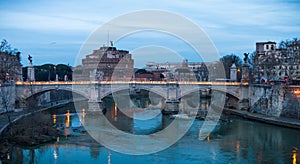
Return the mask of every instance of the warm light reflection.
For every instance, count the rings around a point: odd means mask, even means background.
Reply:
[[[55,125],[57,120],[56,119],[57,117],[55,113],[53,116],[53,122]]]
[[[210,135],[208,135],[207,138],[207,142],[210,142]]]
[[[81,120],[80,120],[82,125],[86,124],[85,123],[85,119],[86,113],[84,108],[82,108],[82,111]]]
[[[70,112],[71,111],[67,110],[66,117],[66,127],[69,127],[70,125]]]
[[[238,140],[236,143],[236,152],[238,156],[240,152],[240,142]]]
[[[297,164],[297,154],[295,153],[293,153],[293,158],[292,156],[293,160],[292,163],[295,164]]]
[[[53,156],[55,160],[58,158],[58,153],[57,155],[56,149],[55,151],[54,149]]]
[[[292,164],[297,164],[297,150],[295,147],[292,151],[293,155],[292,153]]]
[[[117,113],[118,115],[117,110],[117,104],[115,102],[113,109],[114,107],[113,112],[113,116],[112,117],[114,121],[117,121]]]

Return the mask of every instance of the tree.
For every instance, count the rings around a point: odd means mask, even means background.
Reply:
[[[279,45],[278,46],[279,49],[286,49],[294,43],[295,43],[300,40],[297,38],[293,38],[292,40],[286,39],[288,40],[283,41],[285,40],[280,41]]]
[[[14,80],[21,80],[20,78],[21,72],[21,68],[20,59],[21,61],[20,55],[21,53],[16,50],[18,49],[12,49],[10,45],[6,40],[2,40],[1,44],[0,45],[0,83],[9,83],[9,80],[13,79]]]
[[[21,71],[20,56],[20,52],[17,51],[17,49],[12,49],[10,45],[6,40],[2,40],[0,44],[0,103],[1,101],[0,106],[4,111],[6,113],[7,119],[9,124],[11,124],[10,112],[13,108],[12,104],[14,104],[13,100],[14,100],[13,96],[15,96],[14,84],[12,80],[20,80]],[[11,127],[9,127],[10,133],[11,131]]]
[[[8,123],[11,125],[11,121],[10,112],[11,111],[13,107],[11,106],[14,94],[14,88],[13,84],[0,84],[0,103],[1,101],[0,107],[2,107],[3,112],[6,114]],[[8,129],[9,127],[10,134],[12,133],[11,130],[12,129],[9,125]]]
[[[11,46],[8,42],[7,40],[3,39],[0,44],[0,52],[4,52],[9,54],[12,55],[17,55],[18,51],[17,49],[11,47]]]
[[[241,70],[242,66],[242,62],[243,63],[241,58],[238,56],[234,54],[230,54],[232,55],[227,55],[222,57],[222,58],[219,60],[223,63],[226,75],[226,78],[229,79],[230,79],[230,69],[233,63],[235,63],[236,67]],[[240,75],[238,74],[238,79],[242,78],[240,77],[239,77]]]

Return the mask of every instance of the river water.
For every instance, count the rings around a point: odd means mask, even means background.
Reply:
[[[87,117],[84,106],[80,114],[75,114],[73,108],[69,106],[50,111],[52,115],[54,123],[62,127],[67,127],[64,131],[65,136],[58,137],[56,142],[47,144],[32,148],[28,148],[14,147],[10,156],[12,163],[109,163],[161,163],[256,163],[293,163],[298,162],[295,157],[299,154],[292,151],[295,147],[300,148],[300,130],[286,128],[235,118],[231,118],[226,122],[221,122],[209,136],[204,140],[199,140],[199,131],[204,121],[196,120],[193,122],[191,127],[183,137],[171,146],[164,150],[152,154],[144,155],[129,155],[120,153],[109,149],[96,142],[86,133],[74,132],[74,129],[80,129],[81,125],[88,124],[85,120]],[[109,104],[107,110],[106,117],[110,122],[123,131],[127,133],[134,133],[133,128],[133,120],[119,113],[114,104]],[[173,120],[163,115],[160,128],[166,128]],[[208,101],[201,101],[203,108],[207,107]]]

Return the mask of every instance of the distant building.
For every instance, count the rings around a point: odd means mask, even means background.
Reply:
[[[130,51],[123,50],[119,50],[115,47],[111,46],[104,46],[97,50],[94,50],[92,54],[87,55],[83,60],[82,58],[82,64],[81,66],[77,66],[74,70],[74,80],[83,80],[98,79],[110,81],[111,80],[131,80],[133,76],[134,70],[133,66],[134,64],[134,60],[133,62],[132,55],[128,52]]]
[[[8,53],[4,52],[0,52],[0,83],[12,81],[22,81],[22,66],[20,62],[20,58],[19,54],[15,55]]]
[[[208,81],[208,71],[206,65],[206,63],[200,62],[188,62],[187,60],[183,60],[183,62],[173,63],[168,62],[162,63],[148,62],[145,69],[146,70],[153,73],[153,80],[167,80],[188,81]]]
[[[270,79],[271,73],[271,68],[272,68],[279,63],[275,60],[278,56],[278,51],[276,51],[276,42],[273,42],[269,41],[267,42],[257,42],[256,45],[256,53],[254,61],[255,68],[254,72],[256,81],[266,81]]]

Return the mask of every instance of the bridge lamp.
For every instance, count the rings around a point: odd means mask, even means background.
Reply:
[[[294,95],[299,96],[300,96],[300,89],[294,89],[294,92],[293,90]]]

